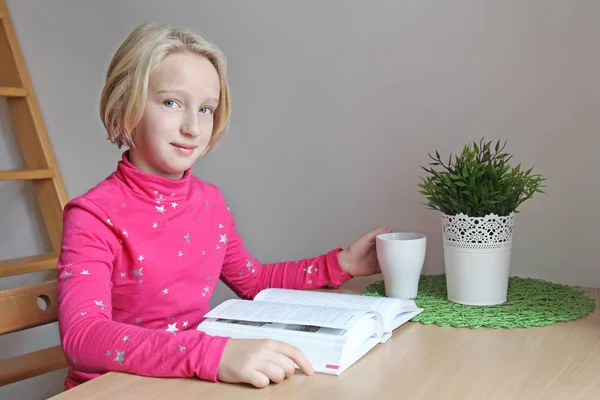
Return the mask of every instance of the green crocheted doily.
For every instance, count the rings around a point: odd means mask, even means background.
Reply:
[[[596,306],[596,302],[587,291],[574,287],[552,283],[538,279],[515,277],[509,277],[507,300],[504,304],[495,306],[470,306],[453,303],[447,299],[446,282],[446,275],[424,275],[420,277],[418,295],[414,300],[416,304],[424,309],[422,313],[411,319],[411,321],[426,324],[435,324],[443,327],[447,326],[476,329],[481,327],[494,328],[525,328],[535,326],[543,326],[563,321],[568,321],[583,317],[594,311]],[[378,281],[371,284],[364,290],[363,295],[372,296],[385,296],[384,281]]]

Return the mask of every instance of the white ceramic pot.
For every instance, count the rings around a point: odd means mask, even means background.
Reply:
[[[452,302],[468,305],[497,305],[506,302],[511,259],[512,237],[514,222],[514,212],[507,216],[501,216],[490,214],[484,217],[471,217],[461,214],[450,216],[442,214],[442,224],[444,247],[444,257],[446,274],[448,298]]]

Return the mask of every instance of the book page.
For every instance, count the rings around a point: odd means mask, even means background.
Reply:
[[[278,303],[301,304],[328,307],[335,307],[378,312],[385,317],[389,317],[390,311],[406,309],[408,312],[417,309],[415,302],[411,300],[394,299],[390,298],[337,293],[320,292],[303,290],[277,289],[267,289],[262,291],[255,297],[255,301],[262,301]]]
[[[225,319],[246,321],[263,322],[268,322],[326,327],[337,329],[347,329],[354,325],[367,312],[337,308],[329,308],[305,305],[287,304],[283,304],[268,302],[252,301],[232,299],[224,302],[206,314],[205,318]]]
[[[265,329],[270,329],[282,331],[297,332],[303,332],[313,334],[332,336],[342,336],[348,331],[343,329],[337,329],[311,325],[290,324],[286,324],[270,322],[263,322],[245,321],[226,319],[221,319],[211,320],[212,323],[221,324],[226,324],[239,325]]]

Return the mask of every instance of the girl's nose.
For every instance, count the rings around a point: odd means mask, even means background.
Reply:
[[[181,133],[188,136],[196,137],[201,134],[200,129],[200,125],[196,115],[191,115],[186,118],[183,122],[180,129]]]

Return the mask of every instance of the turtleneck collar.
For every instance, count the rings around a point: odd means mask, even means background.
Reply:
[[[181,179],[177,180],[166,178],[158,175],[146,173],[140,170],[132,164],[129,158],[129,149],[122,154],[122,158],[118,163],[116,171],[116,176],[128,187],[134,192],[140,195],[153,199],[158,203],[164,201],[177,201],[186,198],[188,194],[191,182],[191,168],[185,171]]]

